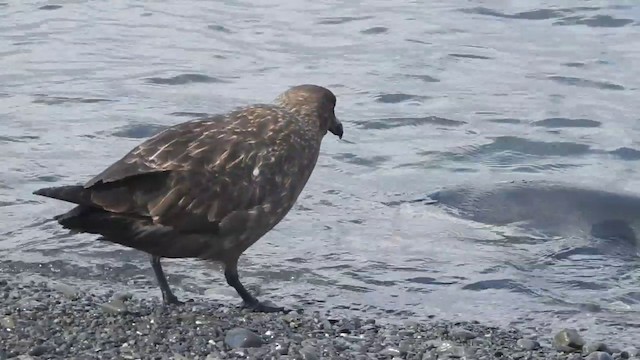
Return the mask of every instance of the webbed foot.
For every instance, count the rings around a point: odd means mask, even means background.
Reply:
[[[234,288],[243,300],[242,308],[250,309],[255,312],[271,313],[278,312],[287,312],[284,307],[279,307],[258,301],[254,296],[249,293],[240,281],[237,271],[237,262],[232,262],[225,265],[225,277],[228,284]]]
[[[178,300],[178,299],[175,295],[171,294],[167,296],[168,295],[163,294],[163,303],[166,305],[173,305],[180,306],[185,304],[185,302]]]

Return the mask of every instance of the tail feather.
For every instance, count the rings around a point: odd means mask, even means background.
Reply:
[[[91,199],[91,190],[86,189],[81,185],[68,185],[70,186],[65,186],[44,188],[34,191],[33,194],[43,196],[86,206],[93,206]]]
[[[125,215],[121,215],[112,213],[98,209],[80,205],[67,212],[54,217],[64,228],[77,231],[103,235],[107,237],[111,237],[115,234],[122,236],[122,235],[131,233],[132,224],[140,219],[131,218]]]
[[[172,258],[189,257],[197,257],[204,252],[207,238],[199,237],[186,241],[176,241],[177,235],[172,228],[154,224],[150,218],[129,216],[124,214],[119,214],[80,205],[64,214],[56,216],[56,220],[66,229],[76,232],[80,232],[100,235],[99,240],[112,242],[159,256]]]

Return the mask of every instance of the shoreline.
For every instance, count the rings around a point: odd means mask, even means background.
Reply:
[[[453,321],[433,319],[426,321],[406,321],[402,324],[387,323],[379,319],[359,317],[332,316],[329,312],[294,310],[288,313],[262,314],[239,309],[235,303],[224,304],[216,301],[187,301],[183,306],[164,306],[158,299],[147,299],[124,294],[93,294],[59,283],[47,282],[0,280],[0,359],[208,359],[359,359],[411,359],[426,360],[462,358],[471,359],[640,359],[638,349],[617,349],[615,345],[584,341],[575,330],[558,329],[555,338],[529,337],[516,329],[507,329],[484,325],[476,321]]]

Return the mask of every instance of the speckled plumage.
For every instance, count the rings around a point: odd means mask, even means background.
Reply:
[[[259,104],[245,107],[223,114],[178,124],[145,141],[85,184],[41,189],[33,193],[79,204],[73,209],[55,218],[67,229],[103,235],[104,239],[150,253],[153,258],[152,263],[162,289],[163,277],[159,258],[198,258],[225,263],[227,281],[243,295],[228,277],[233,277],[239,255],[271,229],[288,213],[302,191],[316,164],[322,139],[328,130],[342,138],[342,124],[334,117],[335,97],[328,89],[313,85],[301,85],[289,89],[278,97],[274,104]],[[162,296],[174,298],[167,302],[178,302],[167,287]]]

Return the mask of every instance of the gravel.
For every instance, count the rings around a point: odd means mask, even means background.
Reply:
[[[85,293],[67,285],[40,283],[20,283],[0,280],[0,359],[219,359],[299,359],[306,360],[333,359],[387,359],[391,360],[410,359],[425,360],[456,359],[640,359],[637,349],[618,350],[612,344],[586,343],[575,329],[559,329],[555,337],[546,339],[525,336],[515,329],[502,329],[473,322],[452,322],[432,319],[426,322],[407,321],[402,325],[361,318],[337,317],[312,311],[269,314],[252,313],[229,304],[190,301],[181,306],[163,306],[160,301],[123,295],[98,295]]]

